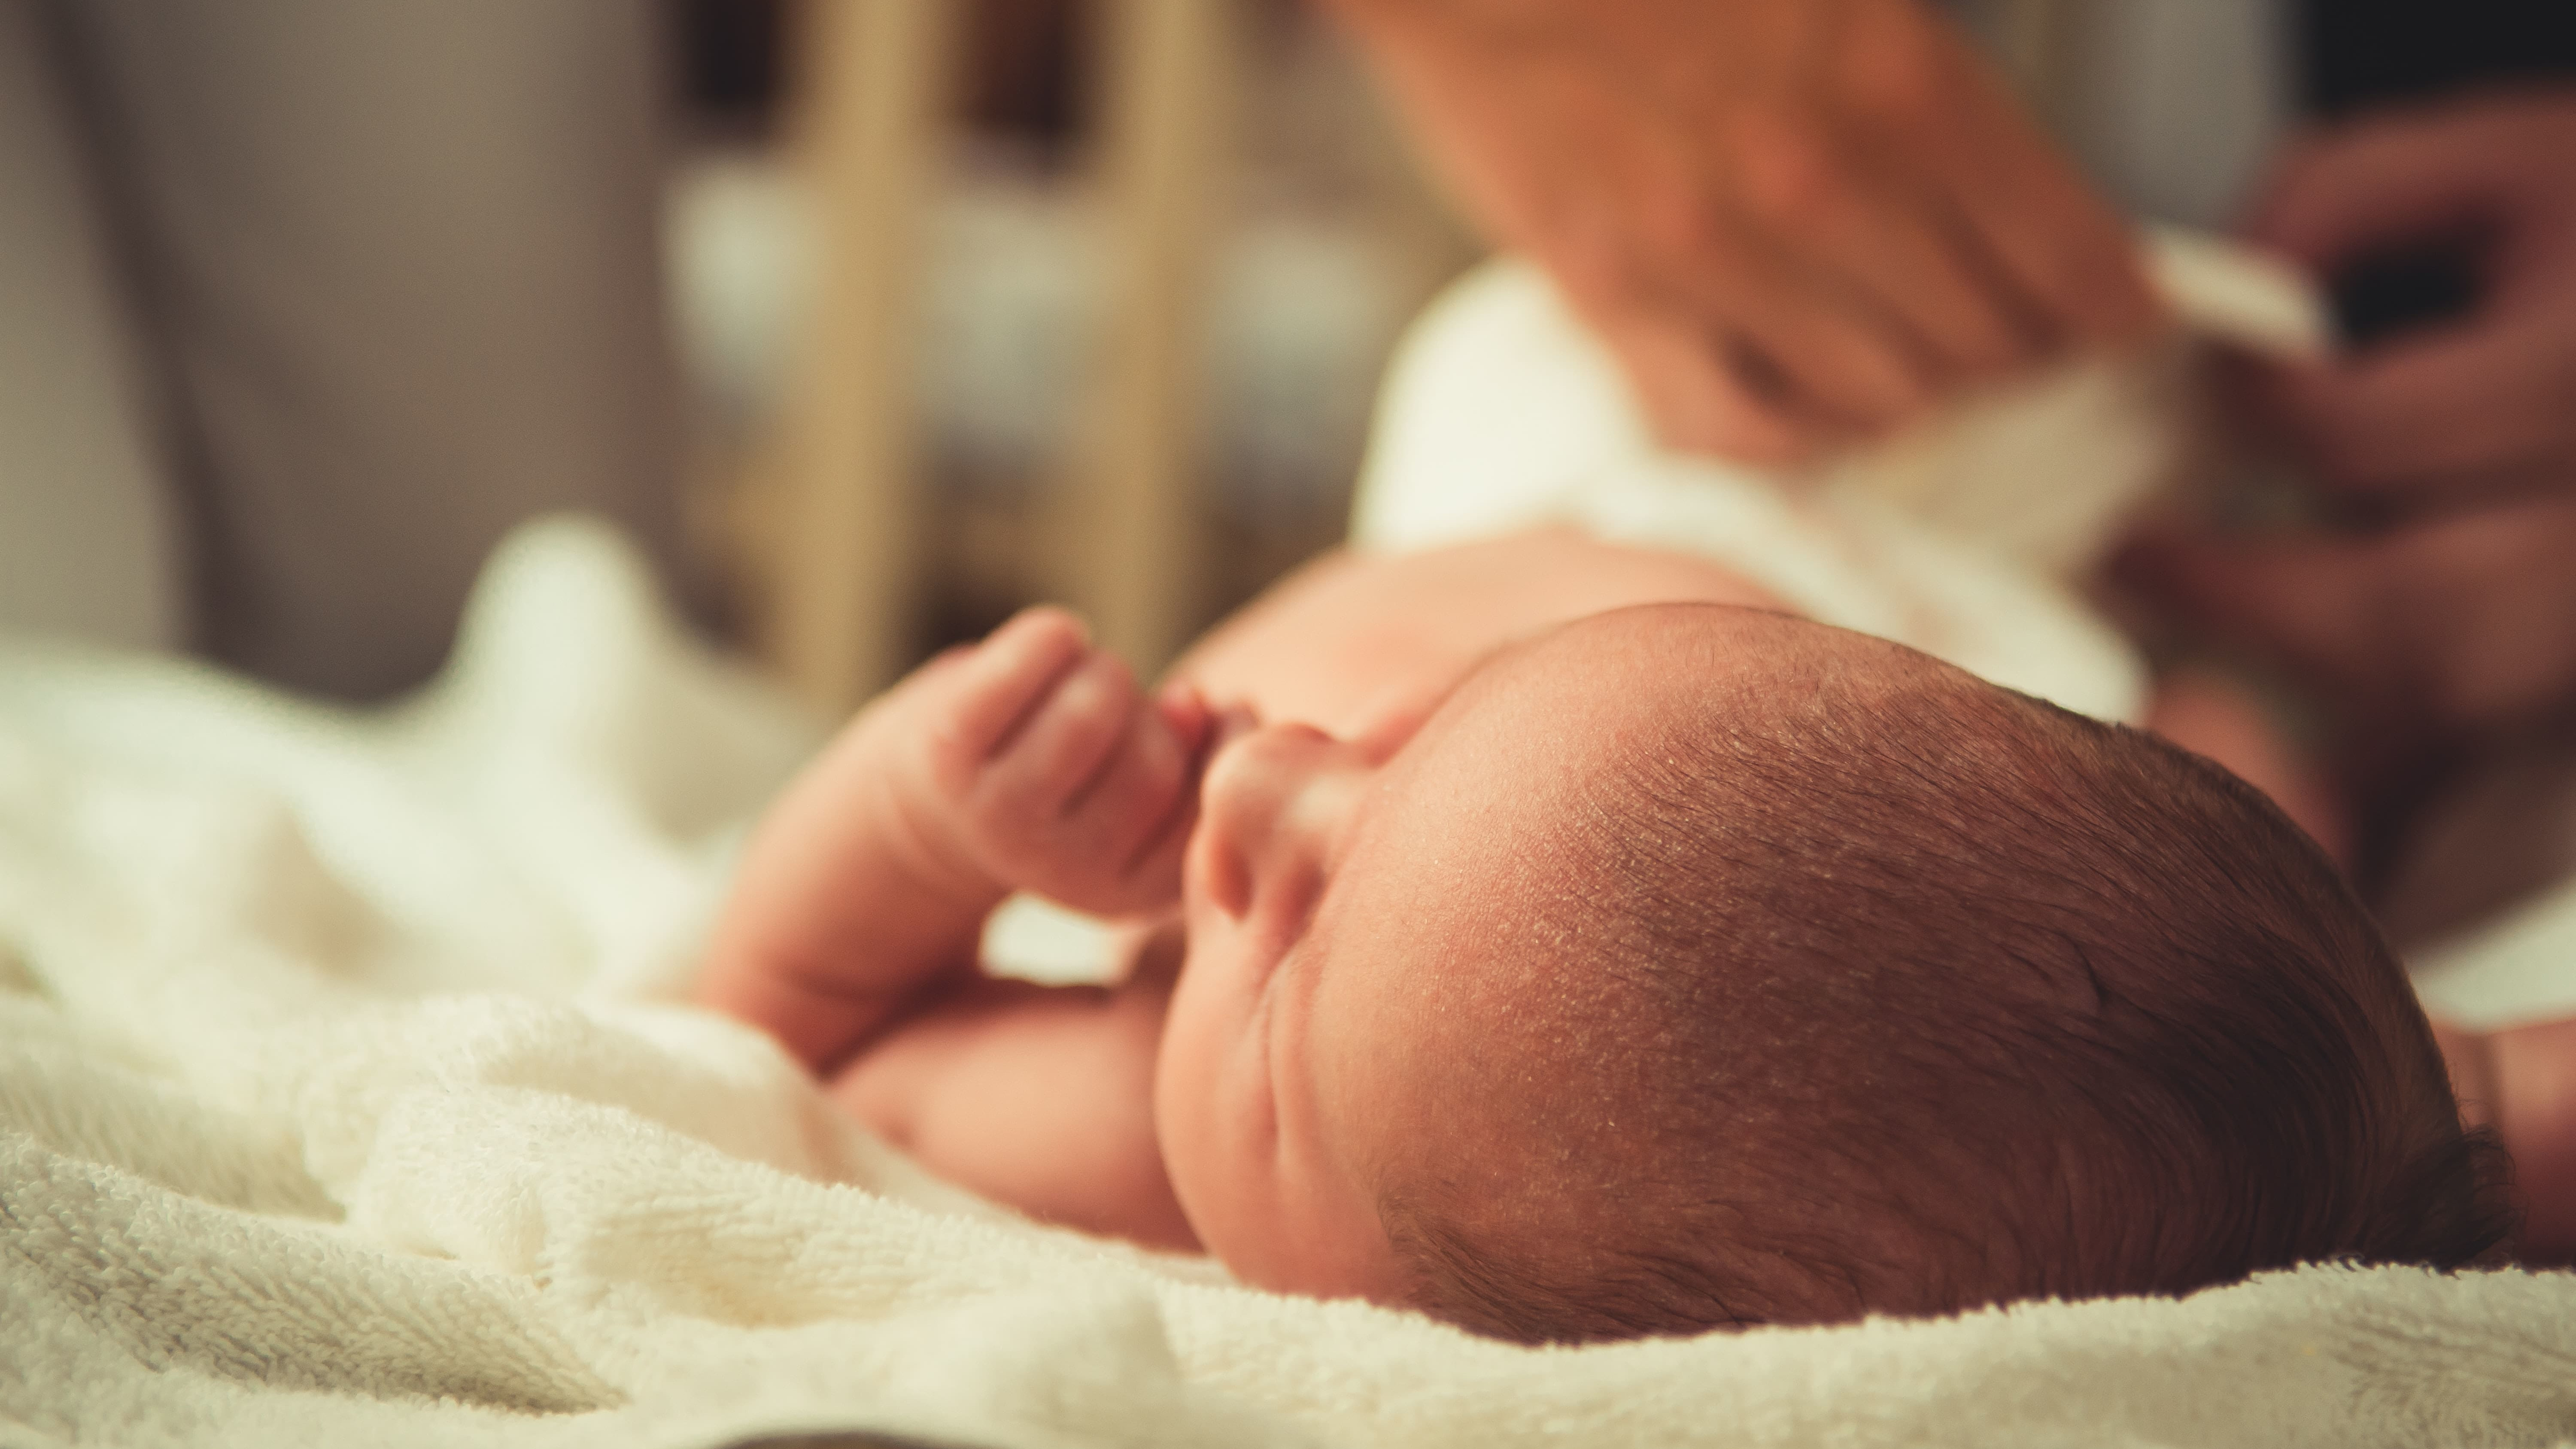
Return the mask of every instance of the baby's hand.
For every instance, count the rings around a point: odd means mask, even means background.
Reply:
[[[906,736],[897,788],[898,805],[924,847],[979,870],[1004,887],[1036,892],[1075,908],[1100,914],[1133,914],[1167,906],[1178,899],[1181,857],[1195,816],[1197,776],[1210,713],[1193,693],[1147,699],[1125,662],[1092,646],[1080,622],[1059,609],[1024,610],[979,644],[941,656],[904,683],[898,714]]]

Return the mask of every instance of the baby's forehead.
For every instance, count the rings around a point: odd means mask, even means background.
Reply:
[[[1680,753],[1687,734],[1729,727],[1727,717],[1761,710],[1761,700],[1821,653],[1873,642],[1772,613],[1738,607],[1690,605],[1626,609],[1576,622],[1498,651],[1472,671],[1383,772],[1317,922],[1338,949],[1400,949],[1430,969],[1494,959],[1498,945],[1547,939],[1570,911],[1601,898],[1605,833],[1642,813],[1629,807],[1673,777],[1656,763]]]
[[[1759,738],[1794,731],[1827,677],[1848,680],[1954,671],[1898,646],[1780,614],[1743,607],[1693,604],[1624,609],[1578,621],[1498,651],[1464,679],[1384,771],[1326,900],[1335,926],[1374,940],[1414,936],[1431,960],[1502,937],[1546,936],[1554,910],[1601,899],[1600,879],[1623,822],[1653,816],[1668,826],[1693,816],[1692,789],[1709,756],[1692,745],[1722,734]]]
[[[1533,1110],[1612,1126],[1645,1106],[1646,1083],[1628,1078],[1638,1054],[1602,1043],[1659,1040],[1665,1029],[1632,973],[1605,971],[1601,932],[1628,918],[1617,862],[1638,830],[1685,828],[1698,817],[1693,800],[1663,797],[1695,764],[1659,771],[1656,761],[1688,754],[1678,732],[1727,729],[1824,671],[1908,670],[1909,651],[1784,615],[1733,606],[1651,606],[1587,618],[1498,651],[1473,670],[1393,764],[1317,919],[1322,1051],[1371,1162],[1391,1173],[1429,1150],[1429,1140],[1529,1135]],[[1377,1115],[1373,1103],[1437,1099],[1440,1111],[1401,1119]]]
[[[1381,943],[1400,938],[1424,961],[1456,961],[1462,975],[1509,954],[1496,948],[1554,942],[1561,954],[1580,938],[1573,922],[1600,923],[1643,857],[1682,852],[1704,831],[1755,831],[1779,809],[1827,809],[1854,781],[1876,733],[1930,727],[1954,742],[1985,733],[1988,713],[2009,733],[2014,709],[1959,708],[1982,693],[2009,694],[1901,646],[1777,613],[1732,606],[1684,605],[1628,609],[1586,619],[1497,653],[1444,704],[1388,771],[1331,895],[1335,921]],[[1920,763],[1911,749],[1895,751],[1911,769]]]
[[[1641,728],[1719,718],[1737,710],[1760,714],[1778,696],[1813,691],[1829,679],[1841,684],[1956,672],[1903,646],[1774,611],[1727,604],[1679,603],[1624,608],[1571,621],[1497,649],[1478,663],[1451,693],[1434,722],[1498,729],[1542,729],[1561,747],[1580,755],[1586,746],[1606,746]]]

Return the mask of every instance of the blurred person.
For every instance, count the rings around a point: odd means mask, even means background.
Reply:
[[[416,684],[441,663],[477,564],[513,522],[542,511],[579,507],[615,519],[666,566],[677,563],[678,388],[664,328],[657,225],[664,136],[656,10],[627,0],[394,0],[354,7],[331,0],[0,0],[0,624],[158,647],[194,646],[219,661],[304,691],[373,698]]]

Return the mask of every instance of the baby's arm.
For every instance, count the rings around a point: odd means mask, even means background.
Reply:
[[[1156,1059],[1178,962],[1179,933],[1175,924],[1150,937],[1132,975],[1115,987],[1043,987],[1020,981],[977,979],[887,1031],[831,1082],[830,1093],[842,1107],[941,1177],[1050,1222],[1123,1237],[1155,1247],[1190,1250],[1198,1244],[1171,1188],[1155,1126],[1153,1097]]]
[[[1023,612],[980,644],[935,659],[867,708],[783,795],[754,835],[712,942],[698,997],[770,1032],[812,1069],[824,1073],[942,989],[971,979],[982,922],[1012,889],[1029,889],[1103,915],[1157,909],[1177,899],[1180,854],[1194,810],[1193,759],[1207,731],[1206,711],[1192,699],[1144,700],[1124,663],[1093,648],[1070,615],[1043,609]]]

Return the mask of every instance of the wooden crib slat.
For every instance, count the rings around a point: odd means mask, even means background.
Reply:
[[[1106,0],[1101,13],[1104,114],[1097,163],[1110,261],[1105,330],[1069,478],[1054,507],[1065,549],[1062,591],[1091,621],[1099,639],[1148,672],[1168,661],[1197,623],[1212,545],[1201,481],[1208,430],[1208,297],[1233,170],[1235,107],[1245,69],[1240,0]]]
[[[805,702],[837,716],[893,680],[906,661],[915,622],[925,530],[918,372],[925,225],[938,180],[956,54],[958,6],[946,0],[813,0],[798,12],[803,29],[794,50],[801,62],[789,142],[812,202],[813,295],[763,474],[778,497],[762,642],[772,664]]]

